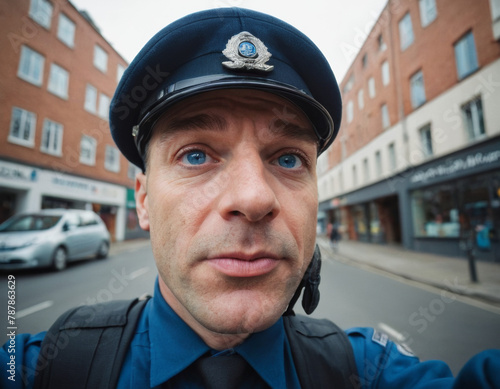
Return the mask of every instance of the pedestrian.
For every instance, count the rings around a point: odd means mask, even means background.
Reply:
[[[338,249],[338,245],[340,238],[340,234],[339,229],[337,223],[333,224],[332,225],[331,231],[329,236],[330,246],[334,251],[337,251]]]
[[[411,352],[389,340],[387,336],[366,327],[342,331],[328,321],[294,316],[293,307],[301,292],[303,309],[310,314],[318,304],[320,256],[315,244],[318,203],[316,159],[335,140],[340,124],[342,107],[338,86],[327,60],[308,38],[284,21],[253,11],[235,8],[222,8],[195,13],[171,24],[150,40],[130,65],[119,83],[110,108],[110,127],[114,139],[123,154],[143,171],[136,178],[136,201],[140,227],[150,231],[152,248],[159,274],[153,297],[126,303],[114,301],[101,306],[80,308],[63,315],[48,333],[18,336],[16,346],[18,379],[14,382],[1,381],[3,386],[15,388],[26,386],[57,388],[307,388],[411,388],[422,387],[445,388],[472,382],[471,387],[487,387],[484,382],[498,383],[499,352],[491,351],[476,356],[455,381],[445,363],[437,361],[421,363]],[[9,354],[4,347],[0,362],[8,362]]]

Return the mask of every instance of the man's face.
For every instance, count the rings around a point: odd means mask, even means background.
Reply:
[[[136,185],[139,219],[143,228],[150,230],[153,253],[159,270],[161,291],[167,302],[189,324],[220,334],[246,334],[265,329],[275,323],[285,310],[314,253],[317,210],[316,160],[317,144],[312,126],[302,112],[288,101],[269,93],[247,90],[226,90],[201,94],[175,105],[156,125],[150,142],[146,176],[139,175]]]

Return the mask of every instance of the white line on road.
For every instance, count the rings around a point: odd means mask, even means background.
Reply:
[[[49,300],[35,305],[17,312],[16,317],[18,319],[29,315],[42,310],[46,309],[50,307],[54,304],[54,301]]]
[[[148,272],[149,271],[149,267],[143,267],[133,272],[128,276],[129,280],[132,280],[139,277],[140,276]]]
[[[404,335],[388,325],[384,323],[378,323],[378,328],[382,331],[384,332],[398,342],[403,342],[406,338]]]

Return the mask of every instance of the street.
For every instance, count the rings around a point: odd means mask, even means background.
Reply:
[[[449,364],[455,374],[473,354],[488,348],[500,348],[500,314],[466,303],[462,299],[444,291],[434,290],[343,263],[324,257],[322,266],[321,303],[312,316],[329,318],[343,328],[358,326],[370,326],[385,332],[393,338],[408,345],[422,360],[441,359]],[[74,264],[61,273],[35,271],[16,273],[15,289],[17,333],[36,333],[47,329],[58,316],[68,309],[77,305],[120,299],[129,299],[147,293],[152,293],[156,274],[156,269],[149,244],[145,242],[120,252],[112,253],[108,259],[85,261]],[[4,308],[7,300],[7,274],[3,272],[0,293]],[[2,321],[7,329],[7,314]],[[7,339],[2,330],[1,343]]]

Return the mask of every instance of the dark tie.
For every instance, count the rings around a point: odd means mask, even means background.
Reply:
[[[206,388],[209,389],[236,389],[240,388],[242,383],[246,380],[254,378],[256,374],[248,363],[242,357],[235,353],[229,355],[211,356],[202,357],[195,362],[194,366],[202,379]]]

